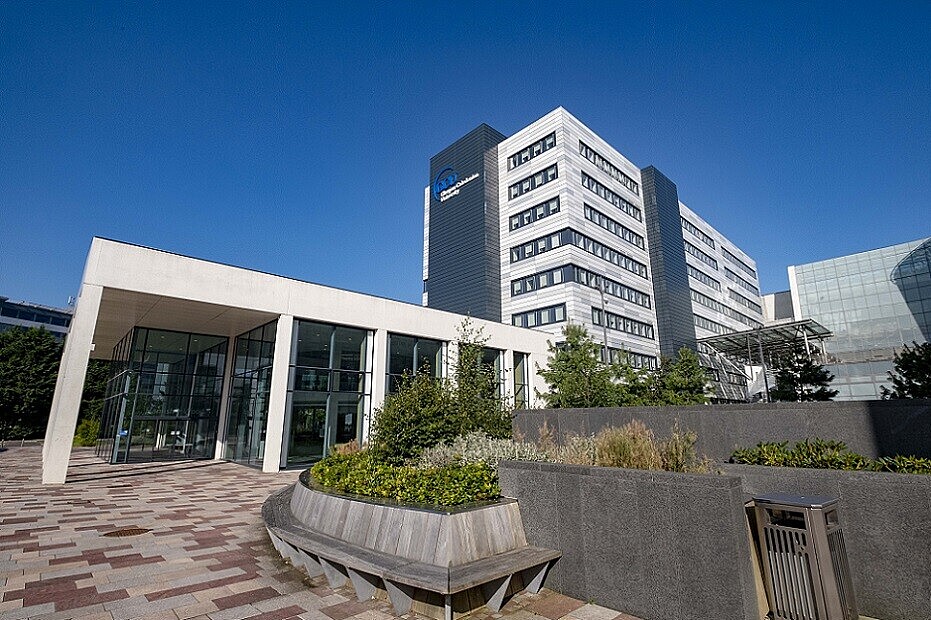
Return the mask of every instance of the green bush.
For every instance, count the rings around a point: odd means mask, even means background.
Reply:
[[[473,463],[423,469],[412,466],[388,464],[380,461],[369,449],[347,454],[332,454],[314,465],[310,471],[312,478],[321,485],[336,491],[372,497],[393,499],[403,502],[448,507],[474,502],[495,499],[501,494],[494,470],[485,463]]]
[[[99,419],[93,417],[82,419],[76,428],[73,445],[78,446],[87,447],[96,445],[99,433]]]
[[[761,442],[754,448],[734,450],[730,460],[734,463],[773,466],[846,470],[858,471],[863,470],[902,473],[931,474],[931,459],[908,456],[885,457],[875,460],[849,451],[842,441],[815,439],[799,441],[790,449],[787,442]]]

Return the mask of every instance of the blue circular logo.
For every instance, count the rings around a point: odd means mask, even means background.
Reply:
[[[445,167],[436,177],[432,186],[432,194],[436,200],[440,200],[440,194],[442,191],[451,187],[458,181],[458,173],[451,167]]]

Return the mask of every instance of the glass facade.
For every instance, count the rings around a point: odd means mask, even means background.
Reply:
[[[882,385],[888,385],[887,371],[891,370],[893,357],[905,344],[928,342],[931,329],[931,238],[805,265],[796,266],[793,296],[797,299],[802,317],[815,319],[833,332],[835,336],[824,343],[827,367],[836,377],[831,387],[840,391],[835,400],[879,399]]]
[[[313,462],[324,457],[332,446],[354,440],[361,442],[362,417],[370,391],[370,376],[367,365],[367,349],[370,333],[365,330],[308,321],[297,320],[294,330],[290,371],[289,404],[285,426],[287,445],[285,465],[292,466]]]
[[[264,455],[269,399],[277,323],[273,321],[236,337],[234,365],[232,373],[228,411],[226,458],[238,463],[261,467]]]
[[[437,378],[442,377],[443,361],[443,341],[389,333],[388,338],[387,393],[396,393],[405,374],[425,373]]]
[[[226,337],[136,327],[114,347],[97,451],[98,454],[114,463],[124,462],[200,458],[212,458],[214,454],[228,342]]]

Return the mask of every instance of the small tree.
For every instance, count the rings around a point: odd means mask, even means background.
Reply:
[[[925,343],[919,344],[913,341],[913,346],[904,345],[903,350],[895,354],[893,365],[893,370],[887,374],[892,385],[891,391],[887,386],[882,386],[882,399],[931,398],[931,343]]]
[[[601,357],[601,346],[591,338],[584,326],[569,323],[563,330],[564,342],[559,345],[548,342],[550,356],[545,368],[537,367],[538,373],[550,387],[547,393],[536,393],[549,408],[606,407],[640,404],[643,379],[641,373],[625,362],[604,363]]]
[[[679,350],[676,358],[663,358],[658,369],[650,378],[650,405],[685,405],[706,404],[708,400],[707,393],[708,378],[705,370],[700,364],[698,355],[690,349],[684,347]]]
[[[47,423],[53,397],[62,350],[62,345],[51,333],[41,328],[11,329],[0,333],[0,440],[37,437],[41,435]]]
[[[769,395],[771,400],[800,402],[809,401],[831,401],[839,392],[829,387],[835,377],[821,365],[814,363],[803,347],[796,346],[789,352],[777,359],[775,376],[776,384],[774,388],[770,389]]]
[[[465,319],[458,329],[456,364],[453,369],[454,397],[454,413],[459,423],[461,436],[479,429],[496,438],[509,438],[511,434],[511,418],[506,399],[502,397],[498,370],[493,363],[486,362],[484,358],[486,339],[481,328],[475,329],[469,319]]]

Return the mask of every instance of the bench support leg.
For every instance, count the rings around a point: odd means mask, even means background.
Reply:
[[[551,562],[547,562],[539,566],[525,570],[525,576],[530,576],[529,580],[525,579],[525,583],[527,583],[526,590],[527,591],[534,594],[538,593],[542,587],[543,582]]]
[[[385,580],[384,582],[390,599],[395,610],[398,615],[406,614],[410,611],[412,604],[412,597],[414,592],[414,588],[410,586]]]
[[[379,578],[373,575],[358,572],[348,567],[346,569],[357,596],[358,601],[363,602],[373,599],[378,584]]]
[[[316,577],[323,574],[323,569],[316,557],[297,547],[296,552],[296,559],[292,559],[292,564],[302,566],[309,577]]]
[[[338,588],[345,584],[346,578],[345,569],[339,565],[328,561],[322,557],[319,558],[324,574],[330,587],[334,589]]]
[[[444,598],[444,620],[453,620],[452,600],[453,596],[452,594],[446,594]]]
[[[505,595],[511,580],[511,576],[507,576],[492,581],[482,585],[482,592],[488,608],[495,614],[501,609]]]

